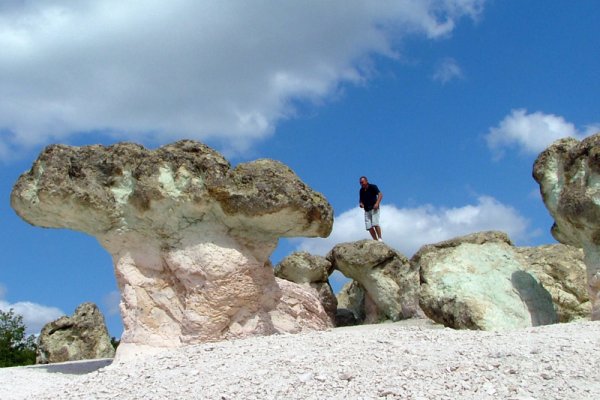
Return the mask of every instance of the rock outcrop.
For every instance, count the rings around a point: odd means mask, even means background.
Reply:
[[[309,287],[313,289],[331,320],[335,324],[337,305],[337,300],[334,294],[328,279],[332,271],[332,265],[326,258],[304,252],[294,252],[285,258],[276,266],[274,271],[276,277]]]
[[[241,164],[234,168],[217,152],[198,142],[182,141],[153,150],[131,143],[77,147],[61,145],[48,146],[40,155],[31,169],[19,178],[11,195],[11,205],[20,217],[34,225],[78,230],[93,235],[112,256],[120,293],[124,331],[116,358],[159,347],[174,347],[186,344],[263,334],[329,328],[331,324],[318,299],[300,286],[275,278],[268,259],[280,237],[307,236],[326,236],[332,231],[333,209],[322,195],[311,190],[287,166],[272,160],[260,160]]]
[[[112,358],[115,354],[105,323],[104,317],[95,304],[91,303],[82,303],[71,317],[64,316],[44,326],[39,336],[36,363],[43,364],[102,358]]]
[[[382,242],[370,240],[363,240],[355,242],[338,244],[325,257],[332,263],[333,267],[360,284],[365,291],[365,305],[371,302],[376,306],[376,310],[366,310],[365,322],[376,322],[376,319],[383,319],[395,321],[419,316],[418,296],[419,282],[418,270],[412,268],[407,258]]]
[[[463,329],[496,330],[519,328],[549,324],[557,322],[557,317],[550,294],[531,273],[526,272],[525,261],[515,250],[506,234],[499,232],[482,232],[423,247],[410,259],[414,268],[420,268],[420,304],[427,317],[450,328]]]
[[[282,260],[275,268],[275,275],[280,278],[288,280],[297,283],[323,283],[327,282],[333,268],[330,262],[324,257],[308,254],[310,253],[302,251],[300,252],[294,252]]]
[[[582,248],[584,252],[588,289],[591,302],[591,320],[600,320],[600,133],[580,141],[570,138],[558,140],[539,155],[534,164],[533,177],[538,182],[543,200],[555,222],[551,230],[553,235],[559,242]]]
[[[556,309],[559,322],[570,322],[576,320],[589,318],[591,308],[585,275],[586,269],[583,259],[583,251],[576,247],[560,244],[531,247],[515,247],[516,252],[525,258],[525,270],[538,278],[540,282],[551,295]]]
[[[372,298],[362,286],[356,281],[352,280],[343,286],[337,295],[338,307],[336,318],[336,325],[341,326],[363,324],[375,324],[391,320],[377,305]],[[352,314],[351,317],[348,313]]]

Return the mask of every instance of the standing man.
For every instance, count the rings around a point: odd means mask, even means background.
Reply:
[[[365,210],[365,222],[366,228],[370,233],[374,240],[382,241],[381,229],[379,225],[379,213],[380,203],[383,197],[383,194],[375,184],[369,184],[367,177],[361,176],[359,180],[361,187],[359,191],[359,206]]]

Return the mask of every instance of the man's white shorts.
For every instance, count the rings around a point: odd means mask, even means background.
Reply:
[[[369,211],[365,211],[365,225],[367,230],[369,230],[373,227],[375,226],[379,226],[379,209],[375,210],[374,209]]]

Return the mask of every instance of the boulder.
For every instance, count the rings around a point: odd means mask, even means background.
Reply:
[[[152,150],[130,143],[121,143],[106,147],[99,145],[79,147],[52,145],[45,148],[31,168],[18,179],[11,194],[11,205],[18,215],[33,225],[77,230],[93,235],[112,256],[120,294],[124,331],[117,354],[120,359],[159,348],[256,335],[329,328],[332,324],[316,297],[301,287],[275,278],[269,258],[280,237],[309,236],[328,236],[332,228],[333,210],[325,198],[305,185],[290,168],[276,161],[264,159],[240,164],[234,168],[217,152],[201,143],[185,140]],[[290,298],[285,293],[293,288]]]
[[[277,286],[280,292],[279,296],[281,296],[275,308],[269,312],[269,321],[275,329],[272,333],[298,333],[310,330],[321,330],[333,327],[333,323],[323,307],[316,293],[312,290],[308,290],[305,286],[296,284],[282,279],[276,278]],[[256,326],[246,323],[245,324],[237,323],[232,326],[233,333],[238,337],[245,337],[256,333]]]
[[[361,324],[366,320],[365,303],[365,291],[359,283],[353,280],[350,280],[344,285],[336,295],[339,313],[341,318],[344,320],[353,321],[347,317],[347,311],[353,314],[355,324]],[[385,317],[379,313],[373,316],[369,316],[369,320],[378,320]]]
[[[337,296],[338,304],[338,312],[336,316],[336,320],[341,319],[344,325],[349,325],[353,320],[348,318],[348,311],[354,316],[354,325],[361,324],[374,324],[390,320],[389,316],[384,313],[377,305],[369,294],[357,281],[352,280],[343,286]]]
[[[300,284],[313,289],[331,320],[335,325],[337,305],[337,300],[334,294],[328,279],[329,275],[332,271],[332,266],[330,262],[323,257],[309,254],[308,252],[293,252],[279,263],[275,268],[274,272],[276,277]]]
[[[552,234],[559,242],[583,249],[588,289],[591,302],[591,320],[600,320],[600,133],[579,141],[573,138],[561,139],[555,142],[538,156],[533,167],[533,177],[539,185],[544,203],[555,221],[551,230]]]
[[[323,283],[309,283],[310,287],[315,290],[317,297],[331,321],[335,327],[336,314],[337,310],[337,299],[329,282]]]
[[[294,252],[282,260],[275,268],[275,275],[280,278],[288,280],[297,283],[323,283],[328,282],[329,276],[333,270],[331,263],[324,257],[313,255],[307,252],[302,251],[300,252]]]
[[[82,360],[114,357],[115,351],[106,327],[104,317],[95,304],[91,303],[82,303],[71,317],[64,316],[44,326],[38,340],[36,363],[43,364]]]
[[[355,242],[337,244],[326,257],[332,264],[334,269],[338,269],[341,273],[359,283],[366,292],[366,299],[365,306],[368,307],[367,300],[370,299],[376,307],[377,311],[370,311],[370,315],[377,314],[381,315],[383,319],[395,321],[419,316],[418,297],[419,281],[418,270],[411,267],[407,258],[382,242],[370,240],[363,240]]]
[[[428,317],[445,326],[457,329],[499,330],[521,328],[549,324],[557,322],[557,317],[550,294],[539,282],[536,277],[526,271],[525,261],[515,250],[506,234],[499,232],[484,232],[465,236],[436,244],[423,246],[412,258],[413,268],[420,268],[420,306]]]
[[[546,290],[551,294],[559,322],[568,322],[589,317],[591,309],[585,274],[586,267],[583,261],[583,251],[575,247],[561,244],[555,244],[532,247],[515,247],[515,250],[526,260],[525,267],[526,271],[537,277]]]

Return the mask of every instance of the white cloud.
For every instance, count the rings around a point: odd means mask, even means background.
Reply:
[[[118,290],[114,290],[106,295],[104,298],[104,303],[107,309],[107,313],[109,316],[116,315],[120,315],[120,293]]]
[[[529,222],[513,208],[498,201],[491,197],[483,196],[478,198],[477,204],[455,208],[435,207],[430,205],[426,205],[414,208],[398,208],[393,205],[383,205],[381,211],[381,224],[384,241],[389,245],[409,257],[417,251],[422,245],[435,243],[455,237],[476,232],[490,230],[497,230],[506,232],[514,242],[528,237],[527,229]],[[315,254],[324,255],[338,243],[371,238],[364,226],[363,210],[358,207],[347,211],[336,217],[332,233],[327,239],[308,239],[298,240],[298,250],[303,250]]]
[[[437,67],[432,77],[433,80],[445,84],[449,82],[454,79],[462,79],[464,76],[461,68],[457,61],[451,58],[447,58],[442,61]]]
[[[539,112],[529,113],[524,109],[515,109],[501,121],[498,126],[491,128],[489,132],[485,137],[489,148],[495,152],[497,159],[503,156],[505,149],[516,147],[525,153],[536,154],[542,151],[556,140],[566,137],[572,137],[580,139],[595,133],[600,129],[598,124],[586,126],[583,132],[579,131],[574,124],[567,121],[561,116]]]
[[[0,159],[16,150],[53,141],[64,141],[80,133],[99,132],[121,138],[165,142],[184,137],[206,140],[212,138],[239,150],[272,133],[277,121],[294,115],[293,100],[324,100],[346,82],[360,82],[368,77],[369,58],[375,54],[396,58],[396,45],[405,35],[415,34],[433,38],[447,36],[461,17],[478,18],[485,0],[431,0],[385,1],[353,0],[290,2],[205,1],[179,0],[166,2],[155,0],[78,0],[18,1],[4,0],[0,9]]]
[[[13,309],[15,313],[23,317],[23,322],[26,328],[26,335],[36,334],[35,335],[39,334],[44,325],[66,314],[61,310],[55,307],[50,307],[26,301],[24,302],[9,303],[0,299],[0,310],[6,311]]]

